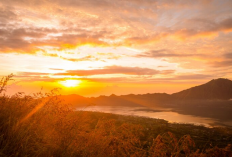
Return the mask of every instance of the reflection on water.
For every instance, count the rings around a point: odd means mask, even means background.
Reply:
[[[186,115],[180,114],[176,112],[171,111],[171,109],[162,110],[146,108],[147,107],[136,107],[130,108],[132,107],[114,106],[90,106],[92,107],[81,108],[77,108],[77,110],[90,111],[96,111],[101,112],[118,114],[125,115],[130,115],[147,117],[154,118],[162,119],[166,120],[170,122],[183,123],[189,123],[199,125],[203,125],[207,127],[211,127],[216,125],[213,124],[219,123],[215,120],[210,118],[198,117],[190,115]]]

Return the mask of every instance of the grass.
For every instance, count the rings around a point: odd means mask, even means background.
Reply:
[[[186,124],[171,124],[164,120],[160,120],[148,118],[129,116],[125,116],[95,112],[77,111],[70,110],[67,104],[58,98],[56,90],[44,94],[40,92],[31,96],[20,93],[10,96],[5,95],[4,92],[8,81],[11,79],[12,75],[10,75],[1,79],[0,87],[0,156],[51,156],[55,157],[64,156],[97,156],[101,157],[128,156],[142,157],[149,156],[202,156],[232,156],[232,149],[231,145],[232,137],[232,129],[228,128],[206,128],[202,126],[197,126]]]

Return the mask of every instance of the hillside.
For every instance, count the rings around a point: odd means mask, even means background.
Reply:
[[[60,97],[66,102],[75,106],[87,106],[89,105],[106,106],[110,105],[113,106],[162,106],[168,104],[181,100],[227,100],[232,99],[232,81],[228,79],[218,78],[220,79],[214,79],[204,84],[187,89],[170,95],[171,94],[161,93],[143,94],[134,95],[136,94],[123,95],[119,96],[112,94],[111,96],[107,96],[91,97],[89,98],[80,96],[75,94],[71,95],[64,95]]]
[[[232,81],[228,79],[220,78],[218,79],[214,79],[202,85],[201,85],[187,89],[177,93],[172,94],[172,97],[179,99],[213,99],[224,100],[228,100],[232,98]]]
[[[187,89],[170,95],[171,94],[161,93],[143,94],[134,95],[136,94],[123,95],[119,96],[112,94],[111,96],[107,96],[91,97],[89,98],[80,96],[75,94],[71,95],[61,96],[61,98],[65,100],[65,102],[72,104],[76,106],[87,106],[91,104],[93,105],[102,106],[110,105],[113,106],[163,106],[163,105],[172,103],[176,101],[183,100],[227,100],[232,99],[232,81],[228,79],[218,78],[220,79],[214,79],[204,84]]]
[[[152,94],[141,94],[137,95],[133,94],[125,95],[118,96],[113,94],[109,96],[89,97],[91,98],[89,98],[74,94],[70,95],[64,95],[58,96],[64,101],[71,106],[82,106],[86,107],[90,105],[101,106],[120,106],[137,107],[142,105],[143,106],[162,106],[165,102],[169,102],[174,99],[168,94],[164,93],[154,93]]]
[[[162,93],[142,94],[135,95],[135,94],[124,95],[118,96],[113,94],[110,96],[105,96],[93,97],[89,98],[76,95],[72,95],[60,96],[66,103],[71,104],[70,106],[74,108],[78,107],[99,106],[111,106],[132,107],[130,108],[138,107],[145,108],[145,110],[152,112],[155,110],[165,111],[171,109],[171,111],[186,115],[190,115],[215,119],[221,123],[228,122],[231,126],[232,101],[227,101],[232,98],[232,81],[227,79],[220,78],[212,80],[207,83],[194,87],[187,89],[177,93],[171,94]]]

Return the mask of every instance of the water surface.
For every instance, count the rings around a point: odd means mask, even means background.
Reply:
[[[90,111],[94,111],[107,113],[111,113],[123,115],[130,115],[146,117],[152,118],[163,119],[169,121],[167,122],[176,123],[188,123],[198,125],[203,125],[207,127],[210,127],[224,125],[230,125],[230,123],[224,124],[215,119],[197,116],[181,114],[173,111],[172,110],[171,108],[159,109],[161,108],[157,109],[144,107],[134,107],[114,106],[91,106],[89,107],[81,107],[77,108],[77,110]]]

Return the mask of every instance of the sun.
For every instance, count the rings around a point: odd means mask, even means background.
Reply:
[[[60,81],[60,83],[66,87],[74,87],[78,86],[81,82],[80,80],[67,80],[63,81]]]

